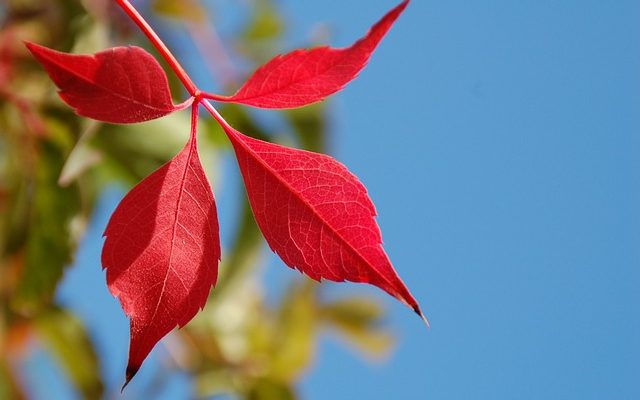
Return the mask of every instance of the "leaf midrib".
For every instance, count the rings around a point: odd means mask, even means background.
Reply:
[[[388,279],[356,249],[327,221],[323,218],[315,208],[297,191],[273,168],[260,157],[257,154],[250,146],[237,136],[235,136],[235,140],[239,141],[244,148],[266,169],[272,173],[272,175],[303,204],[326,226],[328,226],[331,230],[340,240],[344,244],[355,253],[358,258],[374,270],[379,277],[389,284],[390,288],[395,288],[394,284]],[[377,243],[379,247],[382,243]]]
[[[159,309],[165,290],[169,274],[172,268],[172,260],[175,243],[176,231],[179,224],[178,217],[184,192],[184,186],[186,181],[186,177],[194,150],[194,139],[192,135],[189,141],[189,152],[184,166],[184,170],[182,175],[178,197],[174,214],[174,219],[172,229],[170,250],[167,264],[167,268],[163,282],[163,285],[153,314],[149,321],[153,321]],[[187,295],[186,297],[190,303],[191,299]]]

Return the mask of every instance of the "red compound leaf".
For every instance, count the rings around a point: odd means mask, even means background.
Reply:
[[[285,55],[279,55],[258,69],[240,89],[231,97],[210,95],[210,99],[238,103],[263,108],[294,108],[320,101],[341,89],[358,75],[368,62],[372,54],[382,39],[408,4],[410,0],[405,0],[393,9],[374,25],[364,37],[349,47],[340,49],[325,46],[308,50],[299,49]]]
[[[185,147],[168,163],[145,179],[126,195],[112,216],[105,231],[102,265],[106,270],[108,288],[119,300],[130,321],[130,345],[125,386],[133,377],[157,342],[176,326],[183,327],[203,307],[216,280],[220,255],[219,230],[214,197],[200,162],[196,142],[197,106],[203,104],[224,128],[234,147],[256,220],[270,246],[288,266],[298,269],[312,278],[369,283],[382,289],[409,306],[424,319],[418,304],[396,272],[382,246],[381,233],[375,221],[376,212],[364,186],[340,163],[328,156],[289,148],[250,138],[231,128],[205,98],[268,108],[293,108],[317,102],[340,90],[364,68],[377,46],[410,2],[405,0],[388,13],[361,39],[348,48],[338,49],[327,47],[296,51],[275,58],[259,69],[236,94],[230,97],[205,94],[198,89],[148,24],[127,0],[116,0],[118,4],[146,34],[184,84],[191,98],[181,105],[173,105],[165,71],[150,54],[138,47],[118,47],[91,55],[76,55],[60,52],[32,43],[25,44],[59,88],[61,98],[83,116],[111,123],[133,123],[155,119],[193,104],[191,137]]]
[[[59,96],[80,115],[105,122],[118,123],[137,123],[158,118],[190,105],[190,101],[177,106],[173,104],[166,74],[155,58],[143,49],[135,46],[113,48],[91,55],[78,55],[61,52],[32,43],[25,44],[34,56],[43,66],[51,78],[59,88]]]
[[[102,255],[102,263],[107,272],[107,285],[112,294],[119,299],[125,312],[130,318],[130,347],[126,378],[128,383],[156,343],[176,326],[184,326],[205,304],[211,287],[215,284],[220,256],[219,231],[214,198],[198,156],[195,131],[196,115],[194,110],[192,135],[184,149],[169,162],[146,178],[129,192],[118,206],[110,220],[104,234],[106,238]]]
[[[417,303],[397,274],[383,248],[380,230],[375,221],[376,212],[364,186],[341,164],[329,156],[285,147],[250,138],[227,126],[225,129],[233,145],[247,190],[250,203],[257,222],[270,247],[289,266],[297,269],[316,280],[348,281],[370,283],[380,288],[407,305],[424,318]]]

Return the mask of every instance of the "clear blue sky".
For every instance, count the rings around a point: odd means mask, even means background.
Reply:
[[[384,364],[368,364],[334,341],[323,340],[315,368],[300,388],[306,399],[640,399],[640,23],[640,2],[614,1],[414,1],[385,40],[365,72],[335,100],[334,155],[358,175],[367,186],[378,209],[386,248],[399,272],[429,316],[433,327],[427,331],[415,316],[380,291],[367,291],[387,303],[400,340],[394,355]],[[121,193],[113,192],[104,199],[74,268],[69,272],[58,298],[71,304],[89,324],[104,357],[108,385],[120,385],[127,352],[127,324],[116,302],[108,297],[99,264],[100,234]],[[292,32],[304,38],[319,23],[328,23],[334,33],[334,45],[347,45],[396,3],[389,1],[338,0],[310,1],[282,0],[281,7],[293,21]],[[170,380],[173,395],[184,389],[184,377]],[[69,391],[49,372],[50,390]],[[291,272],[276,262],[268,268]],[[146,379],[144,368],[134,389]]]

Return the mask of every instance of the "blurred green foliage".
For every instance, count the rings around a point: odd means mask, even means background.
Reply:
[[[118,389],[103,386],[98,356],[82,321],[54,302],[55,289],[70,264],[100,194],[108,185],[132,186],[174,156],[187,139],[189,122],[186,113],[179,113],[151,122],[126,126],[105,124],[80,118],[60,101],[50,80],[26,52],[22,40],[31,40],[62,51],[95,52],[118,44],[135,43],[154,51],[110,0],[6,0],[0,11],[0,399],[29,398],[20,367],[31,354],[29,349],[35,345],[49,352],[71,384],[83,398],[100,398]],[[265,246],[243,191],[239,191],[235,236],[221,263],[219,281],[206,307],[190,324],[161,341],[168,354],[163,374],[178,370],[189,372],[198,397],[226,394],[245,399],[296,399],[296,384],[312,364],[321,332],[329,329],[363,352],[375,356],[385,355],[394,339],[382,323],[385,314],[379,304],[366,296],[329,300],[320,295],[321,286],[293,272],[291,285],[276,306],[265,302],[264,286],[255,270],[265,255]],[[240,5],[247,14],[246,22],[230,42],[201,57],[226,61],[241,58],[255,66],[279,51],[286,25],[272,0],[251,0]],[[293,142],[295,146],[326,153],[328,110],[323,103],[297,110],[281,112],[281,120],[293,136],[283,136],[281,124],[276,128],[254,118],[250,111],[233,105],[221,106],[221,113],[241,131],[264,140]],[[211,22],[212,7],[197,0],[154,0],[145,11],[184,25],[194,36],[209,32],[217,35]],[[218,126],[203,117],[200,123],[202,160],[209,173],[225,174],[213,166],[230,149]],[[221,87],[231,88],[238,83],[212,71]],[[169,75],[176,101],[184,95],[175,76]]]

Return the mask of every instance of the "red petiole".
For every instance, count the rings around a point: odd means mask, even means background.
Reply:
[[[166,60],[172,70],[180,80],[192,98],[182,103],[185,107],[191,104],[195,109],[201,103],[217,122],[226,128],[231,128],[227,122],[215,108],[207,99],[222,100],[226,97],[200,91],[188,74],[176,58],[171,52],[162,40],[144,18],[128,0],[116,0],[118,4],[134,23],[138,26],[164,59]],[[195,135],[195,131],[192,119],[192,135]],[[229,129],[224,129],[226,133]]]

